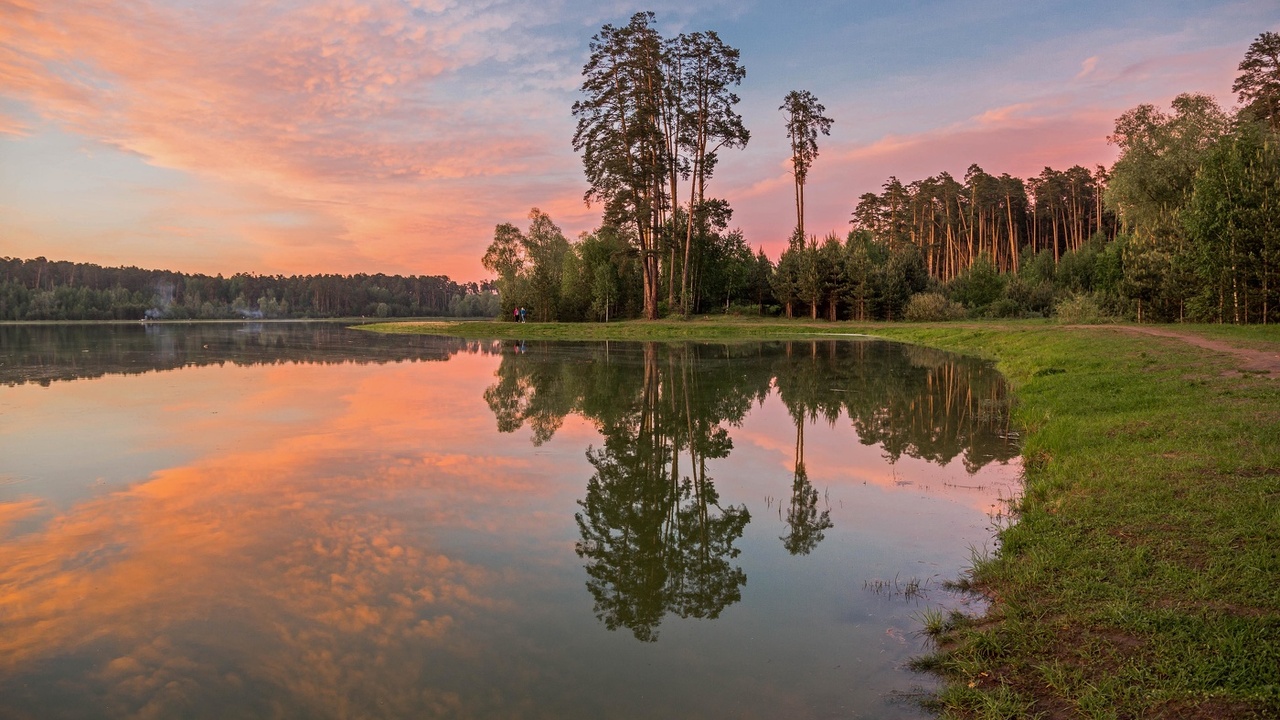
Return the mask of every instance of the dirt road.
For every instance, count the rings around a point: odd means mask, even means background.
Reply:
[[[1232,355],[1241,361],[1241,370],[1254,373],[1265,374],[1272,378],[1280,378],[1280,351],[1270,350],[1257,350],[1239,347],[1222,340],[1210,339],[1193,333],[1171,328],[1118,325],[1111,328],[1117,331],[1177,339],[1211,351]]]

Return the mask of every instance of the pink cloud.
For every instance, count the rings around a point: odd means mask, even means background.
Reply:
[[[503,214],[522,213],[537,197],[523,187],[517,199],[481,188],[548,167],[547,139],[539,127],[510,122],[479,122],[473,115],[494,101],[435,90],[452,73],[507,49],[486,34],[508,30],[517,17],[500,9],[449,8],[419,3],[429,16],[401,4],[361,4],[337,0],[301,7],[252,2],[212,10],[177,10],[154,5],[80,0],[50,5],[12,3],[4,9],[7,30],[0,30],[0,90],[29,104],[39,115],[70,131],[140,157],[147,163],[192,173],[242,204],[297,214],[298,221],[288,228],[253,218],[220,220],[217,225],[258,249],[260,272],[385,271],[478,275],[477,246]],[[425,239],[404,234],[406,228],[430,225],[430,245],[445,250],[430,261],[410,249]],[[440,244],[440,237],[467,244],[466,258]],[[0,132],[20,130],[15,123],[0,122]],[[573,168],[562,156],[560,171]]]
[[[1034,107],[1033,103],[1018,103],[988,110],[974,118],[974,122],[981,126],[991,125],[996,126],[1005,125]]]
[[[24,137],[30,135],[30,129],[27,124],[3,113],[0,113],[0,135],[8,135],[18,137]]]
[[[1085,78],[1092,74],[1096,68],[1099,59],[1096,55],[1088,58],[1081,63],[1081,71],[1075,76],[1074,80],[1080,80]]]

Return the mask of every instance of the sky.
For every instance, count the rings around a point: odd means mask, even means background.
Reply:
[[[776,258],[795,223],[788,143],[779,106],[789,90],[810,90],[835,121],[807,178],[805,226],[809,233],[846,232],[857,196],[879,189],[891,174],[907,183],[945,170],[960,178],[973,162],[992,174],[1037,175],[1042,168],[1113,163],[1117,152],[1106,140],[1118,115],[1144,102],[1165,108],[1180,92],[1207,92],[1229,109],[1237,103],[1230,89],[1247,46],[1264,31],[1280,31],[1280,0],[797,0],[658,0],[639,6],[603,0],[0,0],[0,256],[55,259],[227,275],[342,273],[444,274],[462,282],[488,278],[479,261],[500,222],[525,226],[530,208],[541,208],[572,238],[599,225],[601,208],[584,204],[586,180],[571,141],[582,70],[591,37],[605,24],[625,25],[635,11],[652,10],[663,35],[712,29],[739,51],[746,70],[738,107],[752,136],[747,148],[723,154],[707,193],[728,200],[748,243]]]

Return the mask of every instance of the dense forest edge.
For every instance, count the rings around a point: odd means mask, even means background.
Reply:
[[[653,13],[637,13],[625,27],[606,25],[593,37],[574,116],[579,120],[573,143],[581,155],[589,187],[583,199],[603,207],[602,225],[571,242],[548,215],[534,207],[526,230],[501,222],[483,258],[501,296],[501,317],[573,322],[712,313],[862,320],[1059,317],[1070,322],[1126,320],[1153,322],[1275,323],[1280,302],[1280,126],[1280,33],[1264,32],[1247,49],[1233,89],[1242,105],[1228,111],[1207,95],[1187,92],[1174,99],[1168,112],[1146,103],[1121,114],[1107,140],[1121,152],[1113,166],[1049,168],[1029,179],[991,173],[974,163],[960,179],[947,172],[905,183],[895,177],[853,201],[851,230],[819,237],[805,233],[804,196],[810,168],[819,156],[818,139],[835,123],[812,92],[789,92],[781,104],[795,188],[796,229],[776,262],[751,245],[732,224],[732,207],[709,192],[719,153],[745,147],[752,136],[735,110],[735,89],[746,77],[737,52],[711,30],[664,39],[655,29]]]

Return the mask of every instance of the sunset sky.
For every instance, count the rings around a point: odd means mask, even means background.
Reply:
[[[1278,0],[864,1],[660,0],[642,5],[576,0],[219,0],[0,0],[0,256],[49,258],[197,272],[446,274],[459,281],[487,277],[479,261],[499,222],[524,223],[530,206],[545,210],[572,237],[599,224],[599,207],[585,207],[582,163],[571,147],[573,104],[589,40],[604,23],[625,24],[636,10],[654,10],[663,35],[711,28],[740,51],[747,71],[739,107],[753,136],[748,148],[724,156],[708,192],[729,200],[748,242],[775,257],[794,222],[787,145],[779,104],[789,89],[808,89],[836,121],[808,178],[806,227],[812,232],[846,231],[855,199],[894,174],[906,182],[945,170],[960,178],[970,163],[1024,177],[1050,167],[1111,163],[1116,151],[1105,142],[1117,115],[1142,102],[1165,106],[1179,92],[1202,91],[1233,107],[1232,82],[1247,46],[1263,31],[1280,29]]]

